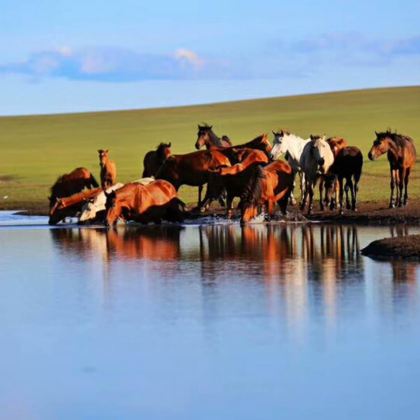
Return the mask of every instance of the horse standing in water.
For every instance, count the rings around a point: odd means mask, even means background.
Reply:
[[[110,187],[115,184],[116,178],[116,167],[115,163],[109,159],[109,150],[98,149],[99,160],[101,171],[100,170],[101,181],[101,185],[102,189],[106,189]]]
[[[375,130],[376,138],[368,154],[369,160],[374,160],[386,152],[390,167],[390,175],[391,179],[390,186],[391,190],[389,208],[397,206],[399,207],[404,206],[408,203],[408,186],[410,173],[415,164],[416,158],[416,151],[413,139],[407,136],[389,131],[377,133]],[[394,190],[396,186],[396,196],[394,201]]]
[[[67,197],[79,192],[86,188],[90,189],[99,187],[98,183],[89,170],[83,167],[80,167],[75,169],[69,173],[63,175],[58,178],[51,188],[51,193],[48,198],[50,203],[49,207],[50,211],[56,203],[57,198]]]
[[[106,194],[106,225],[111,226],[115,224],[120,217],[126,220],[133,220],[143,223],[147,223],[151,222],[160,223],[162,219],[173,221],[183,221],[184,204],[177,198],[177,192],[172,184],[164,180],[157,180],[145,186],[138,183],[129,183],[117,190]]]
[[[160,143],[155,150],[147,152],[144,158],[143,163],[143,168],[144,168],[143,172],[142,177],[148,177],[155,176],[163,162],[171,155],[171,143]]]
[[[290,194],[293,188],[294,173],[290,165],[283,161],[275,161],[264,167],[258,165],[254,165],[249,168],[249,173],[247,177],[247,184],[241,197],[241,201],[239,205],[241,212],[241,223],[245,223],[256,217],[259,213],[262,206],[266,207],[269,217],[274,214],[276,202],[278,204],[282,213],[286,215],[287,205]],[[244,171],[241,175],[247,171]]]
[[[311,214],[313,207],[313,202],[314,188],[318,179],[327,173],[334,160],[334,156],[328,143],[326,142],[325,137],[310,135],[310,141],[305,146],[302,152],[300,162],[300,166],[304,174],[304,190],[303,199],[301,205],[301,210],[304,210],[309,198],[308,209],[308,214]],[[323,182],[322,178],[319,184],[320,201],[321,209],[323,209]]]
[[[292,168],[295,174],[299,173],[300,182],[301,204],[303,199],[304,183],[304,175],[301,168],[300,163],[301,156],[304,148],[310,141],[310,138],[304,139],[283,129],[278,132],[273,132],[274,137],[272,150],[271,151],[271,158],[274,160],[278,160],[281,155],[285,155],[286,160]],[[296,202],[292,191],[290,196],[293,204]],[[294,183],[293,189],[294,191],[295,181]]]
[[[198,125],[197,140],[194,147],[198,150],[205,146],[207,150],[208,150],[214,147],[220,147],[220,148],[233,146],[232,145],[230,140],[227,136],[223,136],[220,138],[214,133],[211,126],[206,124],[202,126]]]

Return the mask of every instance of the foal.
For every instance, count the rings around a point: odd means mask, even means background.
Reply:
[[[397,205],[398,207],[405,206],[408,200],[408,185],[410,172],[414,166],[416,159],[416,150],[412,138],[396,133],[392,133],[389,129],[385,132],[375,133],[377,137],[372,146],[368,154],[369,159],[374,160],[386,152],[389,163],[391,180],[390,184],[391,190],[389,207],[391,208]],[[394,189],[397,185],[396,197],[394,201]],[[404,188],[404,197],[403,195]]]
[[[115,163],[109,159],[109,153],[108,149],[104,150],[99,148],[98,152],[99,156],[99,161],[101,170],[100,173],[101,181],[101,185],[102,189],[106,189],[110,187],[115,184],[116,178],[116,167]]]

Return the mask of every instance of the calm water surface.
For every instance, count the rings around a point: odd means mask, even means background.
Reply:
[[[236,224],[120,228],[108,231],[98,228],[0,227],[0,408],[0,417],[7,419],[308,419],[417,419],[420,415],[418,388],[420,381],[420,270],[417,264],[400,262],[375,262],[359,255],[359,250],[373,239],[419,231],[413,228],[379,228],[315,225],[253,225],[242,229]],[[3,213],[0,222],[12,224],[19,220]]]

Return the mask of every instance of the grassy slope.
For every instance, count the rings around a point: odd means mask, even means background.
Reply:
[[[50,186],[58,175],[69,171],[78,166],[85,166],[90,169],[99,177],[96,149],[109,148],[118,168],[119,181],[128,181],[139,177],[143,155],[161,141],[172,141],[172,153],[183,153],[193,150],[197,123],[203,121],[212,123],[217,134],[228,134],[235,143],[250,139],[263,132],[282,127],[304,136],[314,133],[345,136],[352,145],[358,145],[366,156],[374,136],[374,131],[391,127],[420,140],[420,87],[365,90],[236,102],[198,106],[160,109],[42,116],[0,117],[0,207],[7,208],[26,207],[29,203],[43,206]],[[366,161],[360,192],[362,200],[377,200],[388,196],[388,169],[386,157],[377,162]],[[411,196],[420,197],[420,168],[414,171],[411,187]],[[188,201],[197,196],[191,188],[182,188],[182,197]],[[8,200],[3,199],[3,195],[8,195]]]

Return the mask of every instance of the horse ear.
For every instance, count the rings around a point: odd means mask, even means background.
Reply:
[[[213,126],[209,126],[210,131],[211,130]]]
[[[171,142],[169,142],[168,146],[171,147]]]
[[[272,133],[275,137],[276,136],[276,132],[273,130],[272,129]]]
[[[375,135],[378,136],[379,134],[375,129]]]
[[[109,150],[107,149],[103,151],[105,152],[103,153],[109,153]]]

